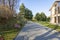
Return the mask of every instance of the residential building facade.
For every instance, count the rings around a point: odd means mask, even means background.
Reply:
[[[50,16],[51,20],[50,18],[50,23],[55,24],[59,24],[60,26],[60,0],[56,0],[53,4],[51,8],[50,7],[51,14]]]

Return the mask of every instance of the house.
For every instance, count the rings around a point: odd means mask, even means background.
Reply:
[[[51,18],[50,23],[55,24],[59,24],[60,26],[60,0],[56,0],[53,4],[51,8],[50,9],[51,14],[50,17]]]

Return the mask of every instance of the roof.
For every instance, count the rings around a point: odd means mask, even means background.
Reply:
[[[50,11],[54,5],[58,2],[60,2],[60,0],[55,0],[55,1],[49,10]]]

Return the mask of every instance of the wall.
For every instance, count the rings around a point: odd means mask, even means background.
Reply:
[[[49,22],[54,23],[54,17],[55,11],[55,7],[54,5],[51,11],[51,21]]]

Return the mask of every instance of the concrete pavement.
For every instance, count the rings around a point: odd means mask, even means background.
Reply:
[[[60,40],[60,33],[59,33],[55,30],[53,30],[49,28],[42,26],[40,24],[29,21],[20,32],[15,39],[16,40]]]

